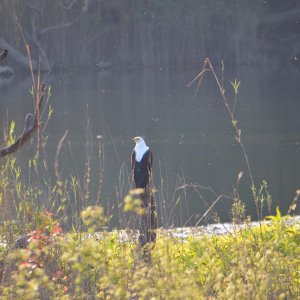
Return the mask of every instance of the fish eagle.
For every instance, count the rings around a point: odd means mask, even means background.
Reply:
[[[141,217],[140,231],[139,240],[140,246],[144,247],[147,244],[151,242],[155,242],[156,238],[157,219],[156,214],[156,208],[153,195],[151,191],[150,184],[150,180],[152,171],[152,167],[153,157],[152,153],[142,137],[136,137],[132,139],[135,143],[135,147],[132,153],[131,162],[134,178],[135,185],[137,190],[143,190],[139,193],[141,201],[141,205],[145,212]]]
[[[152,169],[153,156],[151,151],[147,145],[142,137],[134,137],[133,140],[135,143],[135,147],[132,153],[131,161],[131,165],[133,172],[134,176],[134,180],[136,188],[141,188],[145,189],[148,186],[151,175]]]

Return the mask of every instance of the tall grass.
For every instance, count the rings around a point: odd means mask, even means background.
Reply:
[[[162,229],[158,230],[157,243],[148,248],[152,258],[146,260],[138,244],[136,230],[108,231],[106,227],[110,220],[110,212],[105,212],[101,202],[104,172],[104,150],[101,137],[97,137],[98,166],[93,166],[90,159],[93,142],[88,119],[86,126],[86,162],[81,178],[69,173],[65,178],[60,168],[60,156],[68,136],[67,130],[58,142],[55,157],[55,179],[50,178],[46,149],[47,136],[45,126],[36,141],[42,145],[36,148],[36,153],[28,162],[28,181],[23,180],[23,171],[14,155],[0,161],[0,197],[1,203],[0,221],[0,299],[18,298],[23,299],[296,299],[300,297],[299,251],[300,247],[300,221],[287,216],[281,216],[279,208],[276,215],[268,217],[269,222],[260,221],[260,226],[253,228],[245,218],[245,207],[239,196],[238,187],[243,174],[239,174],[232,193],[232,219],[237,223],[245,220],[244,227],[233,226],[233,230],[220,236],[212,233],[199,234],[200,229],[193,228],[197,234],[179,238]],[[193,190],[206,205],[206,212],[201,216],[195,216],[199,225],[212,211],[216,203],[226,196],[217,194],[209,187],[187,184],[183,174],[179,175],[175,187],[169,187],[166,168],[160,164],[160,185],[154,188],[160,201],[161,224],[167,229],[175,225],[174,210],[177,205],[182,209],[186,206],[188,189]],[[249,160],[243,142],[242,135],[234,114],[237,98],[229,105],[222,82],[217,76],[208,59],[198,77],[201,81],[204,74],[209,71],[214,75],[235,131],[235,136],[244,154],[251,183],[252,196],[256,202],[258,215],[262,219],[262,204],[270,205],[270,198],[265,181],[259,187],[255,187]],[[116,194],[119,200],[119,222],[123,228],[135,228],[138,216],[141,212],[140,202],[125,196],[132,186],[130,173],[124,164],[121,168]],[[92,166],[98,169],[99,188],[94,195],[90,190]],[[14,121],[5,131],[5,144],[14,143]],[[203,190],[214,196],[213,203],[208,203],[202,195]],[[231,83],[237,97],[239,83],[236,79]],[[298,202],[298,191],[291,206],[291,213]],[[54,112],[49,106],[45,124]],[[48,89],[49,98],[52,92]]]
[[[107,220],[101,208],[89,207],[81,215],[90,235],[63,233],[61,228],[49,213],[42,216],[40,224],[37,229],[28,234],[29,245],[24,249],[8,250],[1,248],[2,263],[1,284],[0,294],[2,299],[11,299],[11,297],[22,297],[22,299],[297,299],[300,295],[299,276],[299,261],[300,231],[299,224],[287,217],[281,217],[280,213],[271,218],[271,224],[262,223],[260,228],[247,227],[243,230],[237,230],[230,234],[220,236],[204,235],[197,237],[190,236],[184,240],[170,237],[163,229],[159,233],[156,245],[151,251],[152,262],[145,262],[139,254],[138,244],[130,240],[120,241],[119,232],[99,231]]]
[[[259,185],[256,184],[254,178],[249,157],[244,142],[244,138],[242,132],[236,113],[236,109],[238,98],[238,92],[240,87],[241,81],[235,78],[230,84],[234,92],[234,99],[228,99],[226,93],[226,89],[224,85],[224,64],[222,60],[221,76],[218,76],[209,58],[205,58],[199,74],[186,86],[190,87],[194,82],[198,82],[195,94],[195,97],[198,93],[204,78],[209,73],[211,73],[215,82],[216,82],[220,97],[226,110],[229,120],[234,130],[234,139],[240,147],[247,169],[247,172],[250,179],[250,187],[252,198],[256,208],[257,217],[260,221],[263,217],[263,207],[267,206],[270,213],[272,199],[268,191],[268,187],[266,181],[264,181]],[[242,170],[238,175],[237,181],[234,187],[232,195],[233,204],[232,209],[232,215],[235,220],[239,219],[245,215],[245,204],[240,200],[238,190],[238,185],[244,173]]]

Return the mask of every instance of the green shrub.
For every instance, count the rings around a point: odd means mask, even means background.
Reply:
[[[77,232],[64,234],[58,222],[54,220],[52,214],[45,212],[39,215],[39,227],[28,235],[28,246],[24,249],[2,250],[2,268],[0,293],[1,299],[9,299],[13,297],[25,299],[296,299],[300,297],[300,274],[299,270],[300,260],[300,224],[289,217],[282,217],[277,209],[277,215],[269,217],[270,221],[265,221],[253,228],[249,225],[244,228],[238,227],[231,233],[219,236],[211,235],[196,237],[190,236],[186,239],[171,238],[163,229],[159,231],[156,244],[150,249],[151,261],[145,261],[136,241],[129,239],[125,241],[119,238],[119,231],[90,233]],[[102,227],[104,219],[103,209],[93,208],[94,214],[89,207],[81,216],[91,216],[99,221]],[[94,228],[95,221],[88,223]]]

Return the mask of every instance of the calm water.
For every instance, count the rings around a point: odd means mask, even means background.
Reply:
[[[187,89],[186,84],[197,75],[197,70],[185,70],[179,69],[167,70],[159,69],[101,72],[81,72],[53,74],[47,80],[51,83],[53,95],[49,103],[54,109],[54,114],[47,127],[48,139],[48,158],[52,167],[58,142],[68,128],[69,133],[60,157],[60,166],[63,176],[67,177],[74,174],[82,178],[87,153],[91,154],[92,176],[91,186],[92,190],[91,202],[95,202],[97,190],[98,161],[96,136],[101,134],[104,147],[104,184],[101,201],[104,206],[108,207],[113,215],[112,224],[117,224],[120,210],[116,207],[128,190],[128,176],[131,152],[133,148],[132,137],[142,135],[155,154],[154,171],[154,183],[157,190],[156,197],[159,209],[158,213],[162,224],[189,225],[195,224],[214,200],[221,194],[228,196],[221,199],[213,209],[224,222],[230,219],[231,195],[239,172],[244,171],[239,187],[240,198],[246,203],[247,213],[256,217],[253,200],[250,196],[249,179],[245,162],[240,149],[235,140],[228,116],[216,85],[211,76],[206,77],[197,96],[193,98],[196,86]],[[241,81],[236,111],[256,184],[266,179],[273,198],[273,210],[278,204],[284,213],[292,200],[296,190],[300,188],[300,117],[300,78],[298,72],[292,69],[267,71],[250,67],[244,67],[237,71],[225,70],[224,79],[228,97],[233,96],[229,82],[237,76]],[[1,125],[7,114],[19,124],[17,130],[21,131],[25,114],[32,110],[32,101],[28,92],[30,85],[30,79],[15,79],[10,85],[1,89]],[[32,147],[28,146],[23,152],[29,157],[32,152]],[[86,131],[87,118],[90,122],[90,133]],[[210,221],[211,213],[201,223]],[[187,188],[180,188],[185,184]]]

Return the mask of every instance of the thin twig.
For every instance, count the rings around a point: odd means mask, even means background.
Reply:
[[[205,71],[208,65],[208,68],[212,73],[218,86],[221,96],[224,102],[224,104],[229,115],[231,123],[235,130],[236,134],[236,139],[241,148],[247,167],[251,183],[251,187],[255,186],[254,183],[253,175],[251,169],[249,159],[242,139],[241,130],[238,126],[234,115],[235,107],[235,102],[233,108],[230,107],[229,102],[225,94],[225,90],[214,69],[213,66],[210,61],[209,58],[205,58],[204,61],[202,70],[191,82],[191,83],[187,85],[189,86],[199,78],[199,80],[196,92],[197,92],[201,84]],[[256,200],[254,195],[253,195],[257,211],[258,217],[260,216],[257,204],[255,200]]]
[[[35,79],[33,71],[32,59],[31,55],[30,48],[25,38],[23,31],[16,15],[15,13],[15,17],[18,28],[21,36],[23,40],[28,57],[29,61],[29,66],[32,79],[32,81],[34,89],[34,93],[36,93],[36,86]]]
[[[101,199],[102,189],[104,177],[104,147],[102,141],[102,136],[98,135],[97,137],[98,143],[98,149],[99,167],[99,175],[98,190],[96,200],[97,198],[97,203],[99,203]]]
[[[211,210],[214,206],[223,196],[224,195],[221,195],[217,197],[217,198],[212,204],[206,211],[203,215],[197,222],[195,225],[195,227],[199,225],[199,224]]]
[[[243,143],[241,135],[241,131],[238,127],[236,121],[235,123],[234,110],[230,108],[229,102],[225,94],[225,90],[214,69],[213,66],[210,61],[209,58],[205,58],[204,61],[202,71],[186,86],[189,86],[199,78],[199,80],[196,92],[197,92],[201,84],[203,77],[203,76],[207,70],[206,68],[208,65],[209,69],[212,73],[218,86],[223,101],[231,120],[231,122],[236,132],[236,138],[242,150],[245,160],[252,185],[254,185],[254,182],[250,164],[246,150]]]
[[[59,141],[57,147],[55,158],[54,166],[55,172],[55,174],[58,180],[60,180],[60,174],[58,168],[59,165],[58,160],[61,149],[64,141],[67,136],[69,131],[67,130],[66,130],[63,136]]]

